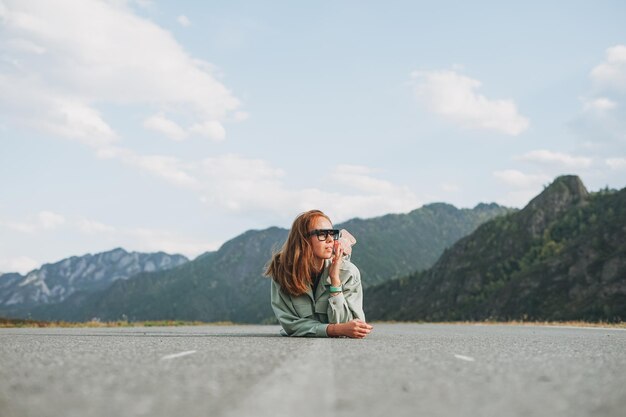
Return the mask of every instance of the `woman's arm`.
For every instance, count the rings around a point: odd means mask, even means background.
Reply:
[[[342,269],[340,274],[343,290],[343,292],[329,297],[329,307],[328,312],[330,324],[327,329],[327,332],[330,337],[338,337],[342,336],[354,338],[365,338],[371,331],[373,327],[365,322],[365,317],[362,306],[363,302],[363,295],[359,270],[352,264],[346,261],[345,268]]]
[[[329,302],[328,315],[330,323],[345,323],[354,319],[358,319],[365,322],[365,315],[363,311],[363,294],[360,276],[360,272],[356,266],[348,261],[345,261],[339,273],[339,277],[342,285],[343,292],[329,297]]]
[[[286,333],[290,336],[321,337],[328,337],[327,330],[328,325],[313,319],[300,316],[295,310],[292,304],[280,290],[280,286],[272,279],[271,288],[271,302],[272,308],[279,322]],[[312,307],[310,313],[313,314]]]

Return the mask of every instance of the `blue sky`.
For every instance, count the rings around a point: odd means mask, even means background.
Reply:
[[[251,228],[288,227],[297,213],[313,208],[325,210],[334,221],[404,212],[441,200],[464,208],[488,201],[521,208],[559,174],[578,174],[590,190],[626,186],[626,3],[618,1],[495,2],[347,1],[316,2],[59,0],[53,2],[0,0],[0,272],[23,272],[69,256],[104,251],[120,246],[128,250],[177,252],[194,257]]]

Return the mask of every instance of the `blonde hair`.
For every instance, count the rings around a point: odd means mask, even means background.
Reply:
[[[315,261],[311,244],[308,234],[314,221],[319,217],[323,217],[330,221],[330,218],[320,210],[311,210],[298,215],[295,219],[286,241],[279,252],[274,254],[266,267],[265,275],[274,279],[280,286],[283,291],[293,296],[297,296],[306,293],[309,288],[311,277],[316,272]]]

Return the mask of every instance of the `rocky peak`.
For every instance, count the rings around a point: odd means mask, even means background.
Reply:
[[[521,211],[520,216],[525,220],[524,222],[533,236],[538,236],[542,233],[546,226],[558,218],[559,215],[571,207],[582,204],[588,201],[589,197],[589,193],[579,177],[574,175],[567,175],[558,177],[540,194],[536,197]]]
[[[474,210],[479,211],[486,211],[502,209],[502,206],[501,206],[496,203],[478,203],[474,208]]]
[[[76,291],[92,292],[105,288],[118,279],[127,279],[141,272],[149,272],[176,267],[188,261],[186,257],[179,255],[170,255],[162,252],[150,253],[128,252],[121,248],[116,248],[111,251],[80,256],[75,256],[50,264],[45,264],[39,269],[33,270],[25,276],[18,274],[5,274],[0,277],[0,306],[33,305],[54,303],[61,302]]]

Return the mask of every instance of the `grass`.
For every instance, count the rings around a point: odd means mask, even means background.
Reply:
[[[614,328],[626,328],[626,322],[596,322],[574,321],[561,321],[557,322],[553,321],[519,321],[497,322],[491,322],[487,321],[485,322],[471,322],[473,323],[466,322],[467,324],[484,325],[496,324],[505,325],[532,326],[558,326],[581,327],[591,327]]]
[[[197,321],[169,320],[141,321],[132,322],[126,321],[114,321],[106,322],[95,320],[84,322],[50,321],[43,321],[26,319],[0,318],[0,328],[20,328],[24,327],[57,328],[80,328],[84,327],[93,328],[116,327],[153,327],[188,326],[211,325],[234,325],[235,323],[226,321],[222,322],[213,322],[209,323]]]
[[[214,325],[223,326],[238,324],[229,321],[215,322],[211,322],[172,320],[138,321],[134,322],[124,321],[119,321],[103,322],[98,320],[94,320],[87,322],[41,321],[25,319],[20,319],[4,318],[0,317],[0,328],[42,327],[43,328],[76,328],[89,327],[93,328],[116,327],[157,327]],[[439,324],[450,325],[454,324],[475,325],[505,325],[528,326],[560,326],[583,327],[621,328],[626,329],[626,322],[619,322],[615,323],[603,322],[565,321],[560,322],[548,321],[472,321],[441,322],[434,323],[416,322],[420,324]],[[383,321],[374,323],[385,323],[389,324],[398,323],[408,323],[406,322]]]
[[[415,322],[413,323],[426,324],[457,325],[461,324],[466,325],[498,325],[521,326],[556,326],[579,327],[615,328],[621,328],[626,329],[626,322],[597,322],[575,321],[514,321],[462,321],[440,322]],[[381,321],[373,323],[385,323],[389,324],[396,323],[406,323],[408,322],[388,321]]]

